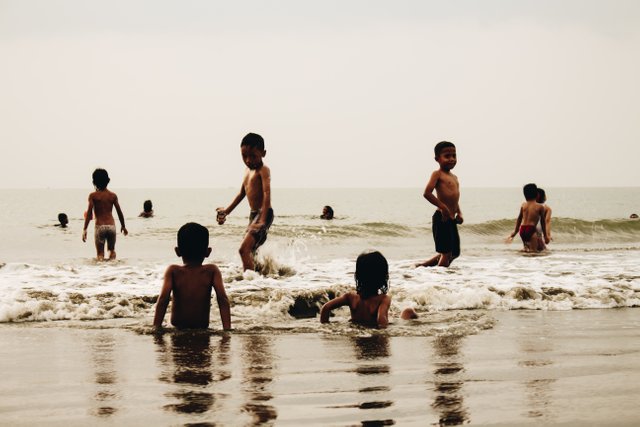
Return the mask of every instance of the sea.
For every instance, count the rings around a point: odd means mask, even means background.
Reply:
[[[462,252],[449,268],[415,268],[415,264],[436,254],[430,226],[434,207],[423,198],[421,188],[383,189],[272,189],[275,218],[266,243],[258,252],[259,272],[242,272],[238,249],[248,222],[249,207],[244,200],[220,227],[215,220],[215,208],[229,205],[238,189],[111,189],[118,194],[130,235],[117,235],[116,262],[96,262],[91,223],[86,244],[80,239],[89,189],[2,189],[0,195],[0,324],[38,325],[54,323],[90,328],[98,324],[144,331],[151,327],[156,300],[167,265],[182,262],[175,253],[177,229],[186,222],[197,222],[209,228],[212,254],[206,261],[219,266],[231,303],[233,329],[239,333],[318,332],[348,335],[361,333],[350,325],[348,309],[338,310],[329,330],[318,321],[318,310],[330,297],[354,289],[355,258],[364,251],[377,250],[384,254],[390,264],[391,325],[387,333],[400,336],[433,336],[444,332],[466,335],[493,327],[492,312],[510,310],[560,311],[640,307],[640,220],[630,218],[631,213],[640,213],[640,188],[546,188],[548,205],[552,208],[552,241],[544,253],[526,254],[518,237],[510,244],[504,240],[513,229],[523,196],[520,188],[462,188],[460,204],[466,222],[459,227]],[[421,317],[417,321],[403,322],[397,318],[405,307],[413,307]],[[153,200],[155,217],[138,218],[145,200]],[[324,204],[334,207],[335,219],[328,221],[319,218]],[[220,329],[219,313],[213,299],[210,329]],[[59,212],[67,213],[70,221],[68,228],[56,227]]]

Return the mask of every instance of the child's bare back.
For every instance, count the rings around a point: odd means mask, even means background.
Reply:
[[[170,284],[173,295],[173,300],[171,312],[171,324],[178,328],[207,328],[209,324],[211,296],[212,288],[216,282],[222,283],[221,273],[215,265],[184,266],[172,265],[167,268],[165,275],[165,282]]]
[[[120,209],[117,196],[116,194],[107,189],[99,190],[94,192],[89,195],[89,203],[93,210],[95,217],[96,225],[115,225],[115,221],[112,212],[114,205],[116,209]]]
[[[345,294],[348,301],[351,314],[351,322],[365,326],[377,327],[388,323],[388,312],[391,301],[391,297],[385,294],[378,295],[364,298],[355,292],[350,292]]]

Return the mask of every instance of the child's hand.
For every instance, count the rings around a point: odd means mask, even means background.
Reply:
[[[458,214],[455,219],[455,222],[458,224],[462,224],[464,221],[463,217],[461,216],[463,215]]]
[[[504,241],[507,245],[508,244],[512,243],[514,236],[513,234],[509,235]]]
[[[446,207],[441,208],[442,218],[443,216],[443,221],[446,221],[450,219],[455,221],[455,217],[448,208],[448,207],[444,206]]]
[[[82,241],[85,242],[86,242],[87,232],[86,228],[84,231],[83,229],[82,236]]]
[[[225,223],[227,214],[226,210],[223,208],[217,208],[216,210],[217,214],[216,218],[219,225],[223,225]]]
[[[121,231],[126,237],[128,234],[128,229],[127,231],[126,227],[122,227],[121,230]]]

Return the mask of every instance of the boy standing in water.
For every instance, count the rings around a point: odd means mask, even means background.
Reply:
[[[549,243],[548,233],[546,227],[545,215],[546,211],[544,206],[537,202],[538,190],[535,184],[531,183],[523,186],[523,191],[526,201],[522,204],[517,218],[514,232],[509,235],[510,242],[518,232],[519,233],[523,243],[525,251],[540,251],[538,237],[536,231],[536,225],[540,222],[544,239],[544,243]]]
[[[451,171],[456,165],[457,161],[455,144],[447,141],[437,143],[434,149],[435,159],[439,164],[439,169],[433,172],[428,182],[423,195],[432,204],[438,208],[432,216],[432,229],[437,255],[416,266],[441,266],[448,267],[454,259],[460,255],[460,242],[457,225],[463,223],[462,213],[459,206],[460,193],[458,179]]]
[[[259,134],[249,133],[242,140],[240,148],[243,161],[247,167],[239,193],[227,208],[217,208],[217,223],[223,225],[227,217],[246,196],[251,210],[248,227],[239,251],[243,265],[243,270],[255,270],[254,257],[257,250],[266,240],[268,231],[273,221],[274,217],[270,196],[270,170],[263,162],[266,152],[263,139]]]
[[[109,252],[109,260],[116,259],[115,245],[117,232],[114,219],[112,215],[112,209],[115,207],[121,226],[121,231],[125,236],[129,233],[126,228],[123,214],[118,201],[117,195],[106,188],[110,180],[106,170],[98,168],[93,173],[92,177],[94,186],[96,190],[89,195],[82,236],[83,243],[86,241],[88,225],[95,213],[95,230],[94,237],[98,260],[104,260],[104,245],[106,241]]]
[[[157,301],[154,323],[155,328],[160,329],[172,294],[173,300],[171,314],[171,324],[177,328],[208,328],[212,287],[215,292],[223,328],[228,331],[231,327],[230,312],[230,304],[224,286],[220,270],[213,264],[203,265],[204,258],[208,257],[212,251],[209,245],[209,231],[203,226],[196,223],[187,223],[178,230],[178,245],[175,249],[176,254],[183,259],[183,266],[173,265],[169,266],[165,273],[163,286]]]

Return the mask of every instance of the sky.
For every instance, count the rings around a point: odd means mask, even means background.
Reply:
[[[544,187],[640,186],[640,2],[633,0],[485,0],[481,1],[275,0],[200,1],[132,0],[0,0],[0,188],[91,188],[91,173],[97,166],[109,170],[112,188],[239,188],[244,170],[239,145],[245,133],[256,132],[264,136],[273,188],[364,187],[423,187],[436,167],[432,146],[444,139],[457,145],[458,163],[454,171],[463,187],[518,187],[533,181]]]

